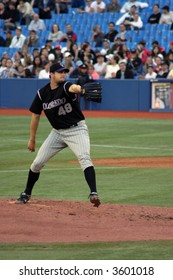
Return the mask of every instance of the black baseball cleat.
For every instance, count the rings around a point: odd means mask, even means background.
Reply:
[[[20,196],[16,201],[16,203],[23,204],[21,203],[26,204],[28,202],[31,196],[32,195],[29,195],[24,192],[23,191],[20,195]]]
[[[92,192],[91,194],[90,192],[89,198],[91,203],[95,205],[92,206],[96,207],[100,207],[99,206],[101,203],[98,195],[97,192]]]

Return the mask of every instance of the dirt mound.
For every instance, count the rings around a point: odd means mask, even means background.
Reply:
[[[147,167],[166,168],[173,168],[173,157],[150,157],[147,157],[143,158],[121,158],[103,159],[95,159],[93,164],[100,165],[120,166],[135,167],[142,167],[146,168]]]
[[[173,240],[173,208],[152,207],[128,205],[119,205],[104,203],[98,208],[95,208],[88,202],[44,200],[40,199],[33,199],[27,204],[23,205],[15,204],[13,200],[0,199],[0,206],[1,213],[0,220],[0,242],[71,242],[98,241],[143,240]]]

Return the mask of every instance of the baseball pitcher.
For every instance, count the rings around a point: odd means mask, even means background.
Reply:
[[[90,142],[87,125],[86,125],[84,116],[79,106],[77,95],[80,94],[87,94],[87,89],[83,88],[79,85],[73,84],[66,80],[66,75],[69,71],[64,65],[56,63],[50,66],[50,82],[38,91],[31,105],[30,110],[32,114],[30,126],[30,138],[28,144],[28,150],[34,153],[36,142],[36,135],[41,113],[43,110],[52,127],[52,129],[46,140],[42,144],[35,158],[30,167],[25,189],[16,201],[16,203],[27,203],[31,197],[32,190],[36,182],[39,178],[40,172],[49,159],[65,148],[68,147],[74,152],[79,162],[84,173],[85,178],[90,190],[89,198],[94,207],[98,207],[100,204],[100,200],[97,192],[95,170],[90,155]],[[94,94],[96,94],[98,90],[94,90]],[[100,103],[100,96],[98,101]]]

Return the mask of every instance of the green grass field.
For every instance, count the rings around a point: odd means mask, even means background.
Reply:
[[[172,120],[149,119],[87,118],[87,123],[89,128],[91,141],[91,154],[93,159],[100,158],[153,157],[164,157],[173,156],[173,129]],[[92,243],[54,244],[0,244],[0,259],[116,259],[173,259],[173,241],[164,241],[163,235],[163,241],[129,242]],[[173,186],[173,173],[171,168],[143,168],[100,166],[96,166],[98,190],[101,196],[102,202],[106,202],[120,204],[130,204],[145,205],[167,207],[173,207],[172,184]],[[29,129],[30,117],[25,116],[0,116],[0,123],[1,130],[0,141],[0,198],[16,198],[24,188],[29,166],[36,155],[28,152],[26,148],[29,136]],[[84,179],[83,174],[78,164],[72,164],[68,161],[76,159],[72,153],[68,148],[49,161],[43,170],[39,181],[34,189],[33,197],[52,199],[76,200],[87,201],[88,188]],[[38,131],[37,144],[37,150],[51,129],[45,117],[42,117]]]

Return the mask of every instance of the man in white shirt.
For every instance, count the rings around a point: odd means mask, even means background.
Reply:
[[[125,13],[130,11],[131,6],[135,5],[137,8],[144,8],[149,7],[149,4],[144,2],[141,2],[133,0],[129,0],[128,2],[125,2],[120,11],[120,13]]]
[[[90,11],[93,13],[103,13],[105,11],[106,5],[102,0],[97,0],[92,2]]]
[[[94,64],[94,69],[100,77],[100,78],[104,78],[105,74],[105,68],[107,64],[104,60],[104,56],[100,54],[97,56],[97,63]]]
[[[46,30],[46,26],[45,25],[44,20],[40,19],[38,14],[36,12],[33,17],[33,19],[30,23],[28,27],[28,29],[29,31],[34,30],[37,32],[40,31]]]
[[[16,34],[13,38],[9,47],[11,48],[15,47],[13,48],[22,48],[24,44],[26,38],[27,37],[22,34],[22,30],[20,26],[17,26],[16,29]]]
[[[142,28],[143,27],[143,23],[140,16],[139,16],[138,12],[135,12],[134,16],[133,14],[133,19],[132,21],[126,20],[124,21],[124,25],[125,25],[127,30],[131,29],[132,30],[138,30]],[[131,28],[128,28],[129,27]]]
[[[157,74],[158,73],[154,72],[153,65],[151,65],[149,64],[147,68],[147,72],[145,76],[145,79],[148,80],[152,79],[156,79]]]
[[[120,16],[120,18],[116,21],[116,25],[120,25],[120,24],[124,23],[125,20],[130,20],[132,19],[133,21],[133,16],[137,10],[137,9],[136,5],[132,5],[129,11]]]
[[[160,18],[159,23],[162,24],[172,24],[173,22],[173,12],[171,11],[170,10],[169,6],[164,6],[162,9],[161,17]]]

